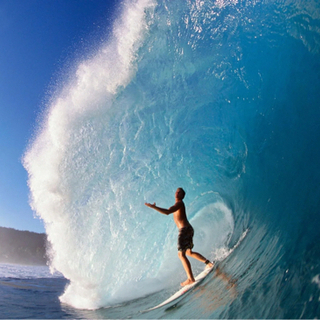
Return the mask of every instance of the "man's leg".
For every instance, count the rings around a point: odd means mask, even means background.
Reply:
[[[186,272],[188,279],[180,284],[182,285],[180,286],[185,286],[194,282],[195,282],[192,271],[190,262],[189,261],[186,256],[186,252],[184,251],[179,251],[178,254],[179,257]]]
[[[208,260],[200,254],[196,252],[192,252],[192,250],[191,249],[187,249],[186,252],[187,255],[204,263],[209,267],[211,267],[214,265],[210,262],[207,262],[210,260]]]

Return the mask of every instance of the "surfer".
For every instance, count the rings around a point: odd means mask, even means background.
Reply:
[[[156,206],[156,204],[145,203],[145,205],[163,214],[168,215],[173,213],[174,220],[179,230],[178,243],[178,255],[186,272],[188,279],[180,284],[181,286],[185,286],[195,282],[195,281],[189,260],[188,260],[187,256],[194,258],[206,264],[208,268],[213,267],[213,263],[208,260],[199,253],[192,251],[193,245],[193,238],[194,232],[193,228],[187,219],[185,206],[183,200],[185,196],[185,191],[181,188],[177,188],[175,195],[175,199],[176,201],[174,205],[167,209],[161,208]]]

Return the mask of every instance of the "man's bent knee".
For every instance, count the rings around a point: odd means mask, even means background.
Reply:
[[[181,259],[186,257],[186,251],[178,251],[178,257]]]

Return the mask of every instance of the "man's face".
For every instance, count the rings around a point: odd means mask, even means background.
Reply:
[[[182,199],[182,194],[183,194],[182,190],[178,188],[176,191],[175,196],[177,199]]]

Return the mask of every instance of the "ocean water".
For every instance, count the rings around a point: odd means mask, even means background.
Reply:
[[[5,318],[16,314],[22,296],[25,307],[22,317],[47,318],[320,318],[319,214],[320,202],[320,150],[318,140],[320,136],[320,2],[315,0],[268,0],[164,1],[138,0],[124,2],[114,22],[113,32],[100,47],[93,47],[91,54],[76,62],[58,82],[40,122],[39,128],[24,157],[24,165],[29,175],[31,206],[44,223],[50,244],[50,270],[61,272],[59,277],[43,276],[25,280],[23,276],[2,276],[1,290],[9,291],[11,302],[5,306]],[[171,218],[144,207],[144,202],[155,202],[163,208],[174,204],[174,193],[177,187],[185,188],[188,216],[195,229],[195,249],[211,259],[220,261],[219,270],[208,277],[203,284],[172,305],[148,312],[141,312],[158,304],[176,290],[185,276],[176,251],[177,230]],[[200,272],[204,266],[192,260],[194,272]],[[249,229],[236,250],[229,251]],[[36,304],[44,298],[42,307]]]

